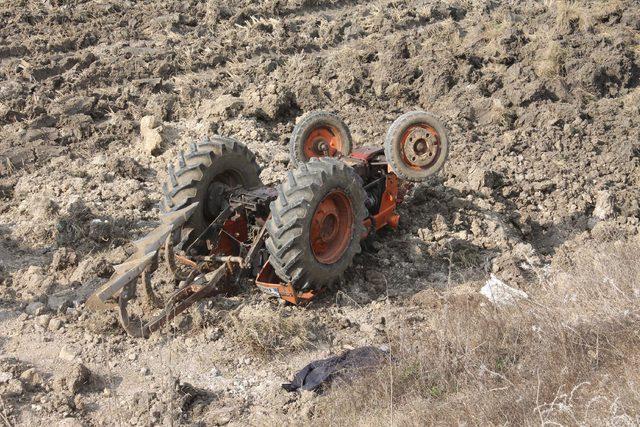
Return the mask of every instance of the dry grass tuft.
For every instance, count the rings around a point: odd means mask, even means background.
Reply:
[[[533,64],[537,75],[541,77],[553,78],[564,74],[564,65],[568,55],[569,51],[561,45],[559,41],[548,39],[541,45],[545,47],[540,51],[540,59]]]
[[[556,29],[562,33],[568,33],[577,30],[584,32],[591,32],[593,29],[593,20],[586,1],[578,0],[548,0],[547,2],[550,9],[555,11],[556,17]]]
[[[229,324],[226,334],[238,345],[256,355],[266,356],[281,353],[289,353],[306,349],[313,348],[324,335],[324,329],[307,314],[298,314],[293,310],[278,309],[274,310],[269,308],[260,310],[243,310],[235,315],[229,316]]]
[[[488,304],[477,305],[459,304],[454,298],[436,308],[429,324],[408,328],[400,321],[389,339],[396,362],[376,375],[365,378],[349,387],[332,390],[319,404],[316,421],[321,424],[369,425],[482,424],[593,424],[638,422],[640,415],[640,373],[637,368],[640,357],[640,264],[637,260],[640,247],[638,242],[617,243],[585,249],[573,255],[573,265],[555,273],[538,286],[529,290],[530,298],[517,307],[497,309]]]

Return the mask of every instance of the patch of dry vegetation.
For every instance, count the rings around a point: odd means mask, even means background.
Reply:
[[[282,353],[289,353],[311,348],[325,335],[322,325],[317,323],[307,312],[299,315],[292,310],[283,309],[275,310],[270,309],[258,310],[252,308],[251,310],[243,310],[235,315],[229,316],[229,325],[227,333],[236,344],[255,355],[264,356]]]
[[[366,425],[485,424],[617,424],[630,425],[640,421],[640,373],[637,368],[640,357],[640,264],[637,260],[640,244],[636,241],[610,244],[581,250],[573,255],[570,263],[529,291],[530,298],[517,307],[498,309],[488,304],[461,304],[454,297],[434,311],[431,322],[416,334],[410,335],[411,329],[398,324],[389,337],[395,363],[348,387],[333,388],[318,404],[316,421],[320,424]]]
[[[590,32],[593,28],[592,15],[590,12],[590,2],[583,0],[546,0],[545,3],[548,9],[555,13],[555,20],[556,30],[563,33],[576,29],[585,32]],[[602,5],[597,6],[602,7]]]
[[[544,77],[551,78],[564,75],[564,64],[571,51],[563,46],[560,42],[544,35],[539,43],[540,59],[534,65],[536,73],[539,77]]]

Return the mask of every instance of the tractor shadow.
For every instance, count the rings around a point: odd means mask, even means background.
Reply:
[[[502,196],[500,186],[489,191],[461,190],[444,185],[441,177],[426,185],[417,187],[398,209],[401,216],[400,225],[397,230],[387,229],[380,230],[375,237],[356,258],[353,267],[348,270],[339,290],[333,291],[322,297],[322,301],[335,302],[342,299],[360,304],[386,298],[408,298],[425,289],[443,289],[466,283],[483,283],[491,274],[493,261],[498,257],[513,258],[514,266],[519,262],[513,248],[520,243],[530,244],[535,252],[544,262],[548,262],[560,245],[586,229],[586,217],[564,219],[556,223],[539,223],[521,212],[515,202]],[[526,272],[522,270],[522,280],[530,280]]]

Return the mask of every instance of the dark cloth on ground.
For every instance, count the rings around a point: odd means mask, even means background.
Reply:
[[[291,383],[282,384],[283,388],[290,392],[298,390],[315,390],[320,387],[328,384],[335,379],[339,377],[348,381],[352,380],[357,376],[369,371],[385,362],[388,358],[388,353],[376,347],[368,346],[347,351],[337,356],[311,362],[302,369],[296,373]]]

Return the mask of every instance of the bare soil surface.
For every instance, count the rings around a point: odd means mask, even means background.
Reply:
[[[0,323],[0,388],[2,421],[7,425],[214,424],[257,424],[313,422],[317,395],[287,393],[280,386],[309,361],[361,345],[384,345],[389,329],[419,329],[429,319],[429,305],[419,299],[455,291],[462,304],[484,304],[478,291],[491,274],[526,292],[538,283],[541,275],[570,264],[574,248],[637,237],[640,230],[640,10],[633,0],[608,2],[382,1],[303,0],[223,1],[8,0],[0,4]],[[400,113],[421,108],[437,114],[449,129],[452,149],[447,166],[435,179],[415,187],[400,209],[400,229],[379,233],[373,249],[359,256],[340,286],[306,308],[284,307],[262,295],[247,282],[235,296],[204,302],[146,341],[127,337],[110,314],[97,314],[83,308],[84,299],[127,257],[128,244],[157,225],[159,199],[167,165],[193,141],[216,133],[243,141],[257,156],[265,183],[277,183],[289,168],[288,138],[298,116],[315,109],[335,110],[349,125],[356,145],[381,145],[388,126]]]

